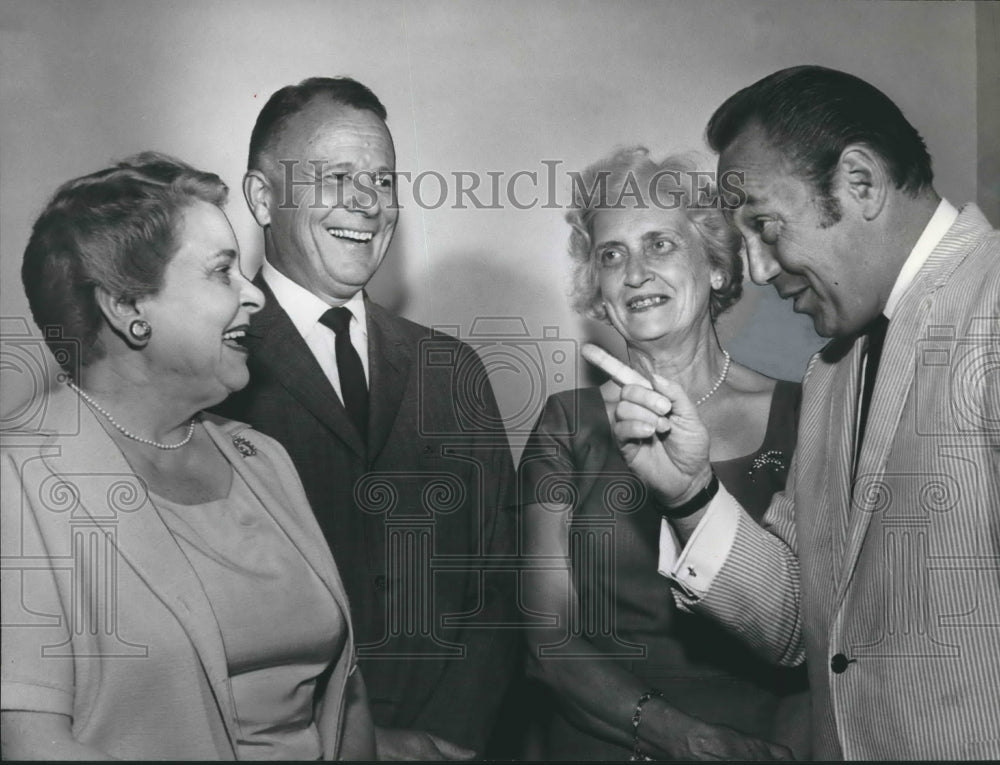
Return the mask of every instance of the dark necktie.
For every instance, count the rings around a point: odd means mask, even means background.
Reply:
[[[344,405],[356,428],[364,441],[367,435],[368,415],[369,402],[367,384],[361,359],[351,341],[349,330],[352,314],[347,307],[330,308],[320,317],[320,322],[334,331],[336,335],[335,348],[338,371]]]
[[[861,450],[872,397],[889,320],[882,314],[867,326],[867,355],[861,399],[858,426],[858,434],[855,454],[859,455]]]

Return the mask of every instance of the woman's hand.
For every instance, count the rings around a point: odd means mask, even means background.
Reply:
[[[693,404],[679,385],[654,374],[651,382],[634,370],[595,346],[588,344],[583,347],[583,357],[602,369],[622,386],[621,399],[616,407],[614,435],[627,466],[657,495],[657,499],[667,507],[683,504],[708,484],[711,474],[709,459],[709,435]]]
[[[378,760],[418,761],[439,760],[470,760],[477,756],[475,752],[427,732],[407,729],[376,727],[375,734]]]
[[[111,756],[99,750],[75,740],[71,730],[71,718],[67,715],[55,713],[4,710],[0,715],[0,751],[4,760],[113,760]]]
[[[670,754],[673,759],[715,760],[794,760],[792,752],[786,747],[749,736],[723,725],[714,725],[700,722],[679,736],[675,750]]]
[[[375,727],[371,715],[366,688],[360,667],[355,666],[348,678],[345,690],[343,724],[338,759],[345,760],[371,760],[376,758],[377,754],[375,736]]]
[[[639,729],[644,739],[640,745],[651,757],[682,760],[794,760],[792,752],[786,747],[747,735],[726,726],[707,723],[664,704],[660,707],[666,712],[662,716],[653,712],[648,719],[644,719]]]

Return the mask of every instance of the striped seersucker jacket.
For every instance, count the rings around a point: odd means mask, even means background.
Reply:
[[[813,757],[867,759],[1000,758],[1000,237],[974,205],[967,205],[932,254],[901,301],[889,327],[857,474],[853,478],[855,414],[864,339],[834,340],[812,359],[805,380],[797,450],[786,490],[774,498],[762,528],[741,516],[734,547],[706,596],[685,606],[724,622],[771,660],[789,665],[807,659],[813,695]]]

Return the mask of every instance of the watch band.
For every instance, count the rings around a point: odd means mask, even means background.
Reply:
[[[679,519],[691,516],[706,506],[714,498],[718,491],[719,487],[719,481],[713,470],[710,482],[705,487],[686,502],[678,506],[664,509],[661,514],[669,519]]]

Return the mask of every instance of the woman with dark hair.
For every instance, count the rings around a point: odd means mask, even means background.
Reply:
[[[804,673],[768,667],[715,625],[677,610],[668,583],[657,573],[661,519],[657,506],[622,458],[611,431],[621,387],[611,379],[600,387],[568,391],[550,396],[524,452],[519,472],[529,571],[525,606],[552,624],[528,629],[530,672],[553,690],[558,706],[547,732],[545,756],[550,759],[727,759],[782,758],[807,737],[804,688]],[[774,492],[782,490],[795,442],[800,385],[769,378],[734,361],[718,342],[714,321],[742,295],[742,267],[739,238],[718,207],[702,197],[694,165],[677,156],[655,163],[644,148],[625,149],[588,168],[574,188],[574,208],[566,215],[571,227],[570,253],[574,261],[573,305],[584,315],[611,325],[625,339],[629,365],[648,379],[653,372],[679,382],[691,396],[712,436],[712,463],[719,478],[759,522]]]
[[[2,457],[3,586],[2,747],[5,759],[292,759],[373,758],[375,742],[363,681],[355,666],[348,606],[338,573],[285,449],[244,425],[202,412],[248,384],[244,339],[250,316],[261,308],[264,296],[240,273],[237,241],[222,209],[228,190],[219,178],[162,155],[147,153],[63,185],[37,220],[23,259],[23,282],[34,317],[64,370],[46,399],[45,431],[21,435]]]

